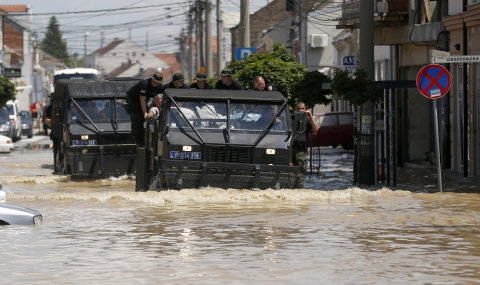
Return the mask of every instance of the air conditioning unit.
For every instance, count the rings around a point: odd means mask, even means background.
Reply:
[[[310,44],[311,48],[324,48],[328,46],[328,35],[326,34],[311,34],[311,39]]]

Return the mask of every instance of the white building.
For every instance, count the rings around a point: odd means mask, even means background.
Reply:
[[[127,40],[114,39],[116,40],[90,54],[85,57],[84,62],[84,67],[98,69],[102,75],[108,75],[113,71],[117,69],[124,64],[134,65],[138,67],[137,72],[130,71],[130,73],[135,74],[147,69],[152,68],[159,71],[169,67],[168,64],[163,61],[137,44]]]

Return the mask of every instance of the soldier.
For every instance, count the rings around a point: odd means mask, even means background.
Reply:
[[[172,77],[172,81],[168,84],[166,85],[164,89],[171,88],[183,88],[185,89],[190,88],[185,84],[184,83],[184,77],[182,73],[174,73]]]
[[[296,112],[303,112],[305,116],[304,122],[299,122],[305,125],[305,130],[299,133],[293,138],[292,157],[293,165],[301,167],[295,183],[295,188],[303,188],[304,178],[306,173],[307,165],[307,158],[308,154],[307,145],[307,139],[308,133],[313,132],[317,132],[318,128],[312,115],[311,112],[307,111],[304,102],[300,101],[296,103],[294,110]],[[292,121],[295,122],[295,116],[296,115],[292,116]],[[298,126],[293,126],[296,128]]]
[[[214,89],[213,86],[206,82],[207,81],[207,77],[205,73],[199,72],[201,73],[198,73],[195,79],[196,79],[196,82],[192,84],[191,84],[189,88],[194,89]]]
[[[163,88],[162,84],[163,74],[157,71],[151,78],[147,78],[140,81],[128,90],[127,95],[127,110],[131,118],[131,133],[137,146],[141,147],[145,145],[144,135],[145,131],[143,125],[148,116],[147,109],[147,100],[153,98],[156,94],[161,93]]]
[[[260,91],[274,91],[276,90],[274,86],[270,83],[266,82],[264,78],[260,75],[258,75],[254,77],[253,81],[255,86],[253,90]]]
[[[217,81],[216,86],[215,84],[215,89],[220,90],[244,90],[244,89],[240,82],[232,78],[232,73],[230,69],[226,68],[224,69],[223,69],[220,75],[221,79]]]

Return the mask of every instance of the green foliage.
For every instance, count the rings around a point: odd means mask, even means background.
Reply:
[[[0,108],[2,108],[6,106],[6,102],[10,100],[15,100],[15,96],[16,92],[15,86],[8,78],[4,77],[0,77]]]
[[[70,55],[69,57],[64,60],[65,65],[66,65],[70,68],[74,68],[74,57]],[[76,65],[77,68],[84,67],[84,64],[83,66],[84,59],[82,58],[78,59],[77,58]]]
[[[368,78],[367,73],[364,69],[358,69],[353,75],[353,77],[349,76],[349,71],[336,68],[333,74],[334,78],[331,85],[331,89],[338,98],[349,101],[349,103],[357,107],[363,105],[364,103],[371,102],[375,103],[380,101],[383,97],[383,93],[381,88]]]
[[[241,82],[245,89],[253,89],[253,78],[258,75],[261,75],[289,100],[289,102],[292,107],[298,101],[298,97],[293,93],[293,86],[302,80],[306,72],[305,66],[296,62],[296,58],[290,54],[288,49],[279,43],[273,44],[273,51],[262,54],[253,54],[246,58],[239,61],[234,61],[228,66],[234,75],[233,77]]]
[[[214,87],[215,87],[216,83],[218,80],[218,78],[214,76],[215,77],[211,77],[207,79],[207,83],[208,83]]]
[[[68,57],[67,44],[62,38],[62,33],[60,32],[59,25],[55,16],[52,16],[48,25],[46,34],[44,38],[41,43],[41,49],[50,54],[56,58],[63,60],[67,60]]]
[[[326,90],[322,89],[322,83],[329,83],[332,81],[328,77],[319,71],[315,70],[306,73],[304,78],[298,84],[294,86],[294,93],[298,98],[298,100],[303,101],[307,108],[313,108],[316,104],[320,104],[327,105],[331,103],[332,99],[328,95],[332,94],[331,90],[327,89]]]

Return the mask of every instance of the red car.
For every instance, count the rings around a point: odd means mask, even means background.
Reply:
[[[309,135],[307,143],[311,146],[331,146],[334,148],[340,145],[346,150],[351,150],[354,146],[354,140],[353,135],[354,131],[353,112],[326,112],[328,113],[314,114],[313,116],[317,125],[319,128],[317,132]]]

